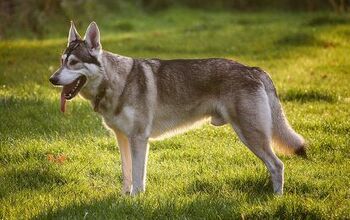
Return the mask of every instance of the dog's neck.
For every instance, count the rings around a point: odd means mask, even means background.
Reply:
[[[97,89],[97,93],[96,94],[94,100],[92,100],[92,103],[94,111],[97,112],[99,111],[99,108],[101,100],[105,97],[107,88],[109,86],[108,83],[109,83],[108,80],[109,79],[103,78],[100,84]]]
[[[100,106],[103,106],[103,102],[110,97],[114,97],[113,98],[112,102],[115,102],[114,105],[117,105],[118,100],[124,89],[127,77],[131,70],[133,63],[133,59],[131,58],[118,55],[105,51],[103,51],[99,60],[101,64],[101,68],[99,73],[92,79],[88,82],[86,86],[82,89],[81,94],[82,96],[90,101],[93,107],[94,111],[101,112]]]

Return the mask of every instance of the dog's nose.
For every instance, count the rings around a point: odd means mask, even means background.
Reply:
[[[50,77],[49,80],[53,85],[58,85],[58,79],[55,77]]]

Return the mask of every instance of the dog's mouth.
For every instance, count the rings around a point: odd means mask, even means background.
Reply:
[[[65,110],[66,100],[70,100],[74,98],[85,84],[86,80],[87,80],[86,76],[83,75],[79,77],[71,83],[63,86],[61,94],[61,111],[64,112],[65,112]]]

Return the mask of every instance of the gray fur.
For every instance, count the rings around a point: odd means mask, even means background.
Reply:
[[[275,88],[268,74],[259,68],[247,66],[231,60],[215,58],[205,59],[172,60],[150,59],[134,59],[99,50],[90,53],[89,48],[75,47],[70,53],[75,55],[78,59],[96,66],[85,66],[81,73],[87,76],[87,83],[80,92],[83,97],[91,101],[94,109],[101,114],[106,125],[115,132],[121,150],[123,177],[123,192],[131,192],[132,195],[145,190],[146,168],[148,149],[148,139],[153,138],[158,138],[162,135],[183,129],[205,118],[211,118],[211,124],[218,126],[230,123],[243,143],[264,162],[271,174],[274,189],[275,193],[282,194],[283,190],[283,164],[277,157],[271,147],[271,141],[275,141],[289,151],[300,152],[304,150],[304,140],[289,125],[281,107]],[[97,62],[85,61],[92,53]],[[100,46],[100,42],[89,39],[92,44]],[[87,33],[91,27],[98,31],[97,24],[89,26]],[[56,72],[56,78],[61,74]]]

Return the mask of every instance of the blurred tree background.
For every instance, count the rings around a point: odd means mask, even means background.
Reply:
[[[210,10],[229,10],[233,11],[237,10],[241,11],[274,10],[297,11],[316,11],[320,10],[325,11],[334,11],[339,14],[346,13],[350,10],[350,0],[217,0],[213,1],[207,0],[78,0],[74,1],[68,0],[0,0],[0,39],[15,37],[26,37],[43,38],[50,30],[54,30],[53,25],[60,32],[60,21],[62,24],[62,19],[67,20],[76,19],[79,17],[78,22],[83,19],[92,20],[104,17],[109,14],[117,14],[121,16],[127,16],[136,13],[150,13],[168,8],[173,6],[180,7],[198,8]]]

